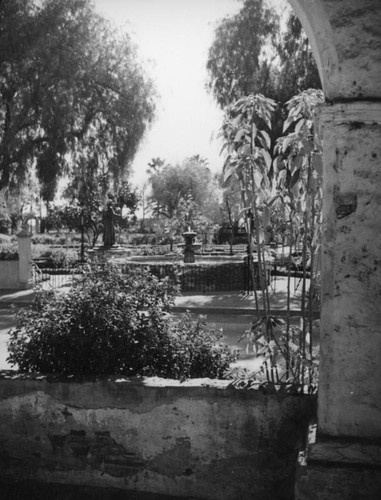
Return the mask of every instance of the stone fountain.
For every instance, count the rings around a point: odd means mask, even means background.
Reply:
[[[184,243],[178,246],[183,246],[184,248],[183,253],[184,251],[184,263],[195,263],[195,251],[201,247],[201,244],[195,243],[194,239],[197,233],[193,231],[188,226],[188,230],[181,234],[184,239]]]

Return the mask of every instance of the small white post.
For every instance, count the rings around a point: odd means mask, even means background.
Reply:
[[[20,289],[27,289],[32,288],[32,259],[31,234],[27,229],[22,229],[17,235],[18,239],[19,257],[19,275],[18,280]]]

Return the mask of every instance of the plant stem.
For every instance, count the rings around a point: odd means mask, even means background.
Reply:
[[[291,291],[290,287],[291,281],[292,244],[293,238],[293,222],[290,216],[290,234],[288,263],[287,284],[287,296],[286,315],[287,313],[286,320],[286,345],[287,343],[286,352],[286,381],[288,378],[290,366],[290,351],[289,347],[290,337],[290,323],[291,295]]]
[[[255,275],[253,259],[252,242],[252,228],[246,217],[246,227],[248,238],[248,279],[251,274],[253,291],[254,291],[256,311],[258,318],[259,316],[259,306],[257,293],[255,279]],[[242,204],[245,208],[246,202],[244,194],[244,184],[245,183],[241,182],[241,192]],[[248,280],[248,293],[249,291],[249,278]]]
[[[252,204],[253,213],[254,217],[254,225],[256,240],[257,251],[258,263],[258,267],[260,282],[260,286],[262,293],[262,298],[264,313],[267,320],[268,314],[266,299],[265,294],[265,287],[263,271],[262,254],[262,246],[260,240],[259,213],[258,212],[256,198],[256,190],[254,176],[254,168],[252,162],[250,165],[251,181],[253,193]]]
[[[310,336],[309,353],[312,358],[312,336],[313,314],[313,309],[312,311],[313,303],[313,294],[315,287],[315,269],[314,271],[315,263],[315,246],[311,244],[310,253],[311,256],[310,263],[311,268],[310,273],[309,303],[309,328]],[[314,192],[312,197],[311,218],[311,232],[312,242],[314,237],[315,225],[315,194]]]
[[[312,348],[313,340],[312,336],[313,316],[313,293],[315,289],[315,280],[316,276],[315,269],[315,254],[316,248],[313,243],[315,240],[315,232],[317,229],[315,225],[316,210],[315,203],[315,190],[312,190],[311,211],[311,243],[310,254],[311,256],[310,267],[311,265],[310,274],[309,305],[309,329],[310,335],[309,350],[310,360],[312,360]],[[312,374],[310,368],[309,375],[309,387],[312,383]]]

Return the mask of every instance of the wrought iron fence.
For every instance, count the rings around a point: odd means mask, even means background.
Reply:
[[[58,268],[50,267],[40,267],[36,262],[32,262],[32,277],[33,285],[40,285],[46,288],[58,288],[70,286],[74,275],[80,273],[80,272],[77,266],[62,267]]]
[[[169,277],[172,280],[180,285],[183,292],[197,292],[201,293],[217,291],[243,291],[245,283],[245,269],[244,264],[240,262],[230,263],[202,264],[197,264],[177,265],[161,263],[147,263],[129,262],[122,266],[123,272],[128,272],[128,269],[141,266],[148,267],[152,273],[159,278]]]

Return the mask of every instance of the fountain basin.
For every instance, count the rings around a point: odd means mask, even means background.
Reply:
[[[228,255],[206,255],[196,254],[196,262],[191,264],[189,263],[183,263],[183,255],[169,255],[147,256],[130,256],[126,259],[124,259],[124,262],[136,262],[143,263],[151,265],[158,264],[166,264],[187,265],[185,266],[199,264],[205,265],[209,265],[233,262],[243,262],[244,255],[226,256]]]

